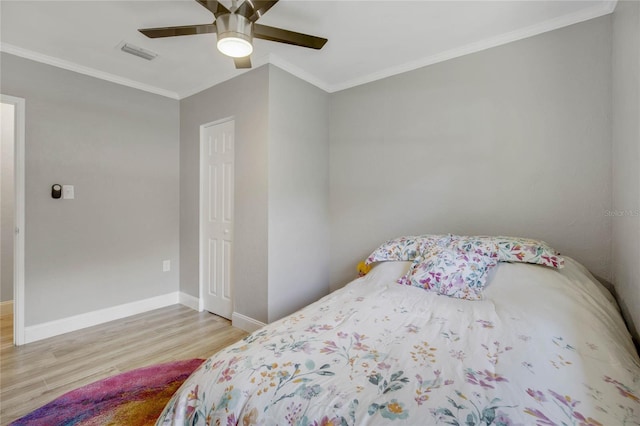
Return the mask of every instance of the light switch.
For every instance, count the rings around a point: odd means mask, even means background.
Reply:
[[[63,199],[73,199],[75,198],[74,193],[74,186],[72,185],[63,185],[62,191],[63,193]]]
[[[164,260],[162,264],[162,268],[163,272],[169,272],[170,270],[170,260]]]

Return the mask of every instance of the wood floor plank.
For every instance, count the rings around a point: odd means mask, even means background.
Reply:
[[[231,326],[230,321],[206,312],[200,313],[179,304],[36,342],[19,347],[12,346],[13,319],[11,315],[2,315],[0,327],[1,336],[0,355],[0,425],[5,425],[69,391],[98,380],[140,367],[183,359],[206,358],[223,348],[246,336],[246,332]]]

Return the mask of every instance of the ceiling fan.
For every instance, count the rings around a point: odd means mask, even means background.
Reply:
[[[321,50],[328,39],[263,25],[255,22],[279,1],[277,0],[266,1],[252,0],[246,0],[239,6],[235,5],[237,0],[233,0],[231,11],[217,0],[195,0],[214,14],[215,20],[210,24],[138,29],[141,33],[151,38],[155,38],[212,33],[217,33],[217,48],[224,54],[234,58],[235,68],[251,68],[250,56],[253,51],[252,38],[272,41]]]

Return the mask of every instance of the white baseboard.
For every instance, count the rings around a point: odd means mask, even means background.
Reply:
[[[233,311],[232,318],[232,326],[243,330],[251,333],[261,328],[267,324],[263,323],[254,319],[238,313]]]
[[[178,291],[167,294],[103,309],[48,322],[31,326],[25,327],[25,343],[29,343],[47,338],[74,331],[122,318],[173,305],[178,304],[180,299],[180,294]]]
[[[182,292],[179,292],[179,303],[194,310],[199,311],[200,311],[200,303],[199,298],[190,295]]]

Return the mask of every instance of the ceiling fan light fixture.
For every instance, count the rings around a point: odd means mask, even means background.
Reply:
[[[222,36],[218,36],[217,47],[220,52],[230,57],[237,58],[249,56],[253,51],[253,47],[250,41],[238,36],[238,34],[227,34]]]
[[[217,47],[220,52],[231,57],[237,58],[249,56],[253,52],[252,39],[252,22],[241,15],[233,14],[226,14],[216,18],[217,34],[218,39],[217,43]]]

